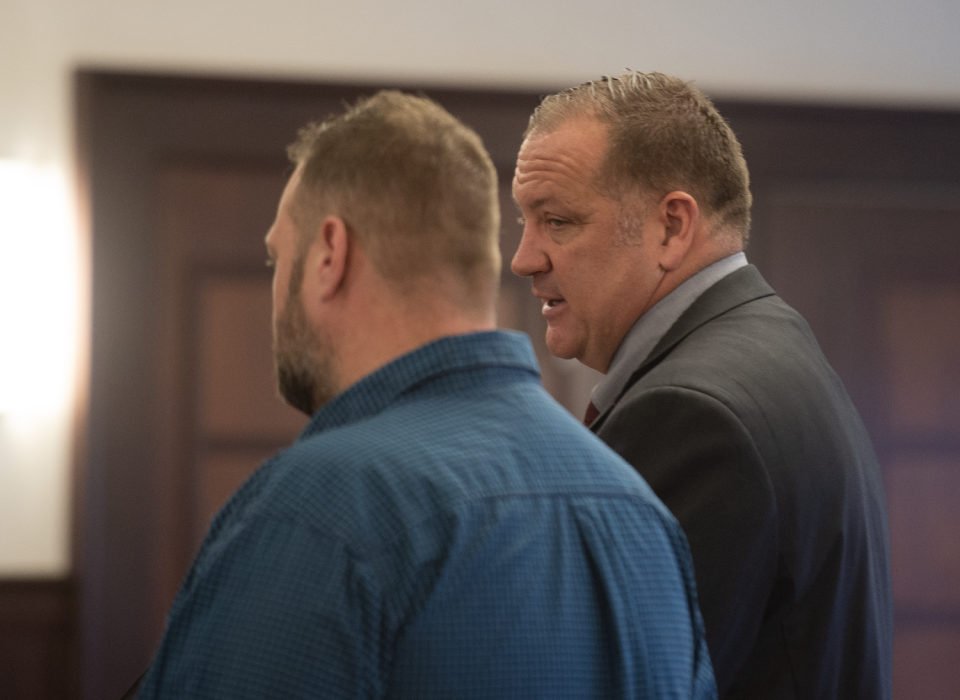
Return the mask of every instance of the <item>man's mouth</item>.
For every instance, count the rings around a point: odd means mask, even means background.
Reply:
[[[566,303],[564,298],[542,298],[542,313],[546,314],[550,311]]]
[[[554,290],[548,291],[542,288],[537,289],[535,285],[532,293],[542,302],[542,313],[546,314],[549,311],[565,303],[566,299]]]

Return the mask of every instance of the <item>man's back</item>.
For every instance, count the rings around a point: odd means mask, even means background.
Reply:
[[[632,470],[549,399],[537,380],[535,362],[524,340],[496,333],[443,339],[403,357],[355,385],[318,413],[295,445],[264,466],[218,516],[171,613],[166,640],[147,679],[142,697],[189,695],[193,697],[589,698],[714,697],[714,689],[685,541],[675,520]]]

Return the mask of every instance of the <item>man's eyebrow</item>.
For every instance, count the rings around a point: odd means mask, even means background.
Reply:
[[[532,209],[536,209],[540,208],[546,204],[550,199],[546,197],[536,199],[530,203],[529,208]],[[520,205],[515,196],[512,195],[512,199],[517,207],[520,208]]]

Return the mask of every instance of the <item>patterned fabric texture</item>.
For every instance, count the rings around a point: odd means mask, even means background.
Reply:
[[[218,513],[169,615],[164,638],[138,697],[241,700],[248,698],[499,698],[716,698],[716,692],[694,588],[691,559],[681,529],[638,474],[545,394],[528,340],[519,334],[494,332],[444,338],[394,361],[343,392],[315,415],[294,445],[263,465]]]

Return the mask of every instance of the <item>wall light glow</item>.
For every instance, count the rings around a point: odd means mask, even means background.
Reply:
[[[64,168],[43,167],[29,161],[0,159],[0,577],[61,577],[69,571],[69,479],[79,345],[78,328],[81,299],[77,221]]]
[[[78,284],[77,235],[65,175],[59,168],[46,168],[24,161],[0,160],[0,339],[0,417],[17,422],[59,414],[68,409],[72,400],[77,353]]]

